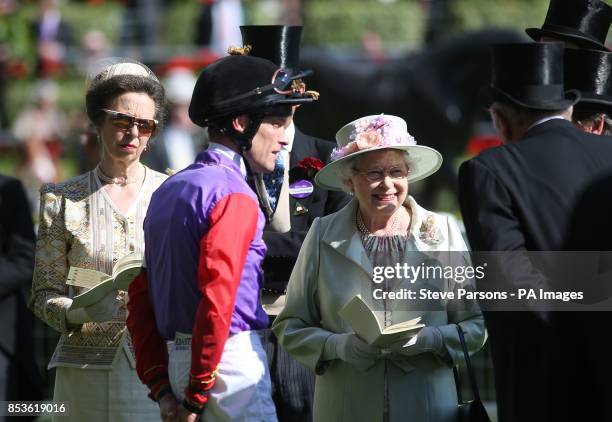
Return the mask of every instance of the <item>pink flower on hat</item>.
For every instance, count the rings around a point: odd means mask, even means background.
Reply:
[[[381,142],[381,135],[376,132],[366,132],[360,133],[355,137],[355,143],[359,150],[366,149],[378,146]]]
[[[355,123],[353,132],[349,136],[349,142],[343,147],[334,149],[331,155],[332,162],[339,159],[357,152],[373,148],[416,145],[416,141],[404,130],[395,126],[392,120],[382,114],[373,119],[361,119]]]

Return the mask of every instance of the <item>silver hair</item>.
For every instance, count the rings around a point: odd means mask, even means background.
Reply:
[[[353,194],[353,191],[349,188],[347,183],[352,176],[353,178],[355,166],[360,159],[364,157],[368,153],[365,153],[343,160],[338,163],[338,171],[340,178],[342,182],[342,190],[347,193]],[[407,168],[409,171],[411,166],[409,154],[407,151],[395,150],[401,153]]]
[[[571,116],[571,107],[555,110],[539,110],[522,107],[510,102],[506,102],[496,101],[491,105],[490,109],[496,110],[505,116],[509,120],[511,125],[515,128],[527,128],[539,120],[549,116],[560,115],[565,115],[569,119]]]

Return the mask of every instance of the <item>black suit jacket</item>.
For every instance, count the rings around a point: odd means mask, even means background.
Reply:
[[[7,371],[0,377],[5,384],[6,395],[0,400],[42,400],[42,380],[34,359],[32,338],[33,316],[26,306],[26,294],[31,284],[34,261],[34,248],[35,238],[31,216],[31,210],[21,183],[17,179],[0,175],[0,332],[0,361],[7,364]]]
[[[478,251],[557,251],[563,249],[571,217],[581,194],[591,182],[612,168],[612,139],[584,133],[567,120],[554,119],[531,128],[519,142],[488,150],[461,165],[459,176],[460,205],[471,248]],[[529,312],[487,312],[485,318],[489,330],[496,380],[499,421],[542,421],[553,420],[554,409],[571,398],[567,395],[576,389],[558,375],[564,373],[564,365],[574,365],[574,362],[561,362],[562,350],[570,340],[560,341],[549,315]],[[527,259],[520,263],[519,270],[527,284],[547,288],[549,280],[536,264]]]
[[[285,233],[264,232],[263,237],[268,249],[264,262],[264,287],[279,292],[284,292],[292,270],[302,244],[308,230],[314,219],[337,211],[345,205],[349,199],[345,193],[325,190],[316,186],[313,180],[314,190],[310,196],[302,199],[296,199],[290,196],[291,230]],[[335,144],[325,140],[306,135],[296,128],[290,159],[290,169],[295,167],[300,160],[309,157],[317,158],[328,164],[331,152]],[[300,204],[308,211],[301,214],[295,210]]]
[[[7,296],[24,287],[29,287],[32,279],[34,259],[34,245],[35,239],[30,208],[23,187],[17,179],[0,175],[0,298]]]
[[[609,401],[612,396],[612,368],[609,361],[609,352],[612,348],[612,337],[608,334],[612,323],[612,312],[563,312],[556,315],[555,322],[572,334],[572,343],[563,349],[565,361],[576,362],[564,372],[564,377],[573,385],[577,387],[571,401],[563,409],[564,414],[559,416],[558,420],[585,420],[586,414],[583,403],[590,403],[588,415],[589,420],[608,421],[612,420],[612,406]],[[598,268],[589,268],[580,281],[590,302],[608,301],[612,294],[612,172],[593,182],[580,198],[570,223],[565,249],[569,251],[588,251],[589,261],[595,264]],[[598,279],[591,279],[588,274],[595,274]]]

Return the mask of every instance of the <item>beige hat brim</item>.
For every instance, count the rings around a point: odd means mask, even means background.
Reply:
[[[365,149],[348,155],[329,163],[318,172],[315,177],[316,184],[323,189],[339,191],[343,190],[343,182],[339,163],[366,153],[383,149],[394,149],[408,152],[409,158],[410,173],[408,176],[408,182],[411,183],[425,178],[436,172],[441,166],[443,160],[441,154],[436,150],[427,146],[417,145],[412,145],[408,146],[384,146]]]

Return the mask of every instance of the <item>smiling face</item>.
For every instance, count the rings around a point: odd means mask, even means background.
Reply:
[[[265,117],[252,141],[252,146],[245,156],[249,161],[250,166],[254,172],[263,173],[273,172],[277,156],[283,145],[287,145],[287,139],[285,131],[289,117],[270,116]]]
[[[142,133],[138,126],[134,124],[127,129],[123,129],[113,124],[111,120],[111,116],[107,114],[98,129],[102,142],[102,155],[107,159],[123,161],[129,163],[139,160],[149,141],[152,133]],[[153,100],[149,95],[142,93],[131,92],[120,95],[108,104],[108,110],[111,110],[141,119],[154,119],[155,115],[155,104]]]
[[[408,192],[408,184],[407,177],[397,177],[401,175],[407,175],[408,171],[403,152],[390,149],[384,149],[366,153],[356,158],[353,175],[345,182],[357,198],[362,215],[368,219],[374,217],[391,216],[405,202]],[[369,181],[368,174],[375,176],[380,171],[384,172],[384,179],[377,181]]]

